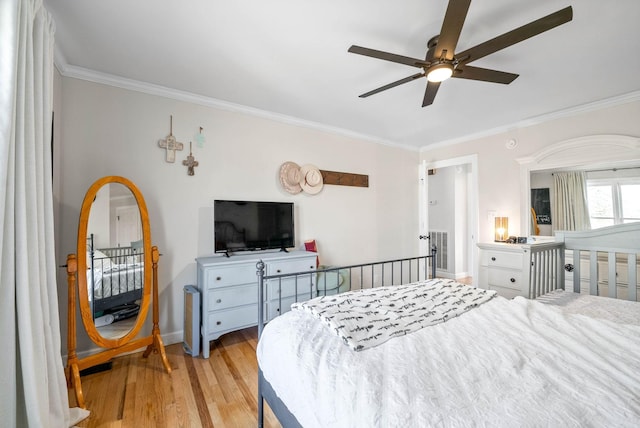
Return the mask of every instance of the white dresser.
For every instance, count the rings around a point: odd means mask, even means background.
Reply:
[[[265,263],[266,275],[273,275],[316,270],[316,253],[301,251],[232,255],[231,257],[217,256],[197,258],[197,284],[201,297],[201,331],[203,343],[203,356],[208,359],[210,350],[209,342],[226,333],[248,327],[257,325],[258,311],[257,263],[261,260]],[[265,307],[265,316],[269,320],[280,314],[280,307],[284,312],[290,309],[291,303],[315,297],[315,274],[310,274],[308,280],[303,279],[296,282],[289,279],[280,281],[272,280],[267,283]]]
[[[482,243],[477,244],[480,250],[480,263],[478,287],[495,290],[502,296],[508,298],[519,296],[534,298],[564,285],[559,283],[560,271],[563,267],[563,243],[553,242],[543,242],[530,244]]]

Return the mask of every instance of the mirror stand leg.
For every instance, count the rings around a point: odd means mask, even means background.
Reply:
[[[161,337],[159,331],[157,331],[157,332],[154,336],[154,340],[156,352],[159,352],[163,362],[165,368],[167,372],[167,373],[171,373],[172,370],[167,357],[166,354],[164,345]]]
[[[143,354],[144,358],[148,357],[152,351],[155,353],[159,353],[167,373],[171,373],[172,371],[170,364],[166,355],[165,349],[158,327],[154,326],[152,334],[152,343],[148,345],[146,349]]]
[[[152,342],[147,348],[143,354],[144,358],[150,354],[152,350],[156,353],[160,353],[166,372],[171,374],[172,370],[166,355],[165,348],[160,334],[159,323],[158,294],[158,262],[160,254],[158,250],[157,246],[152,246],[152,265],[153,285],[152,283],[153,291],[153,313]]]
[[[67,381],[74,390],[78,407],[85,409],[86,405],[84,400],[81,383],[79,369],[76,363],[71,363],[68,369],[68,377]]]
[[[68,301],[68,325],[67,338],[68,344],[67,366],[65,373],[67,380],[67,388],[74,388],[77,404],[80,408],[86,408],[83,396],[79,370],[77,355],[75,350],[76,346],[76,286],[77,258],[75,254],[69,254],[67,258]]]

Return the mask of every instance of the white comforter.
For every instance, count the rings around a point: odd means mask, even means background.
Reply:
[[[450,426],[551,427],[637,427],[640,423],[640,326],[619,324],[575,314],[564,314],[560,309],[522,298],[510,300],[498,297],[456,318],[389,341],[377,347],[360,352],[352,351],[330,330],[305,312],[291,311],[271,321],[264,330],[257,349],[258,361],[266,379],[304,427],[446,427]]]

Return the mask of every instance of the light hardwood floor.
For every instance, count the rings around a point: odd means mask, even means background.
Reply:
[[[252,328],[226,334],[212,344],[210,359],[194,358],[184,353],[181,343],[167,346],[166,350],[173,372],[167,375],[158,355],[151,354],[147,359],[143,358],[141,352],[114,358],[111,370],[82,376],[82,385],[87,407],[91,412],[90,417],[77,426],[84,427],[250,427],[257,427],[257,364],[255,354],[257,339],[257,328]],[[280,426],[270,409],[265,404],[265,427],[276,427]],[[69,391],[70,406],[76,405],[73,391]]]

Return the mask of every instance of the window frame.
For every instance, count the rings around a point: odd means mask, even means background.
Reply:
[[[626,185],[640,185],[640,177],[610,177],[608,178],[587,178],[586,182],[587,192],[587,205],[590,205],[588,188],[591,186],[601,186],[606,185],[611,186],[611,193],[613,213],[613,218],[611,217],[593,216],[590,209],[589,216],[593,227],[593,219],[606,220],[613,219],[613,225],[640,221],[640,218],[632,217],[624,217],[621,186]]]

